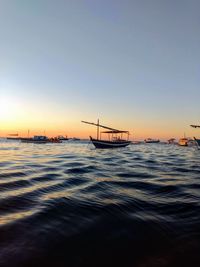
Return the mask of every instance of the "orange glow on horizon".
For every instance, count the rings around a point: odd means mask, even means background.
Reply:
[[[87,117],[89,121],[96,122],[93,115],[92,119],[90,115],[86,113],[83,114],[75,109],[73,110],[61,110],[56,106],[52,106],[45,102],[41,110],[41,105],[37,106],[38,103],[29,103],[27,102],[21,103],[19,99],[1,97],[0,102],[0,137],[6,137],[17,132],[20,137],[27,137],[29,131],[29,136],[40,135],[46,135],[49,137],[54,137],[59,135],[66,136],[70,138],[74,137],[87,139],[91,136],[96,137],[96,127],[90,125],[86,125],[80,122]],[[124,119],[119,113],[118,117],[111,115],[108,121],[103,119],[100,120],[100,124],[107,125],[107,126],[122,130],[129,130],[130,134],[129,140],[143,140],[147,138],[152,138],[164,140],[171,138],[179,139],[186,133],[186,137],[192,137],[196,135],[198,136],[198,132],[188,126],[177,125],[175,121],[170,120],[170,125],[167,125],[166,120],[160,121],[159,119],[151,121],[147,119],[138,117],[139,118],[133,120],[127,117]],[[107,135],[102,135],[102,138],[107,138]]]
[[[13,134],[17,133],[21,137],[27,137],[29,133],[29,137],[36,135],[45,135],[49,137],[54,137],[59,135],[66,136],[70,138],[75,137],[80,138],[87,139],[91,136],[96,137],[96,127],[89,126],[83,125],[80,123],[74,124],[76,123],[68,124],[67,128],[62,125],[51,125],[47,124],[45,125],[40,125],[32,127],[26,126],[28,127],[22,127],[22,125],[16,123],[11,125],[8,123],[4,123],[2,128],[2,124],[1,122],[0,137],[6,137],[10,135],[8,134]],[[184,128],[182,131],[173,129],[168,129],[166,132],[166,129],[159,130],[154,128],[148,129],[136,126],[134,130],[130,131],[130,135],[129,140],[143,140],[147,138],[158,138],[162,140],[167,140],[172,137],[178,139],[184,136]],[[186,137],[193,137],[194,135],[198,135],[198,133],[192,129],[188,129],[186,133]],[[107,138],[107,134],[101,136],[103,137]]]

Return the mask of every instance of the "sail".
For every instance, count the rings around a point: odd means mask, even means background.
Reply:
[[[127,131],[123,131],[116,129],[112,128],[99,124],[89,122],[85,121],[81,121],[81,122],[92,125],[100,127],[108,130],[113,131],[116,133],[123,132],[129,132]]]
[[[191,127],[196,128],[200,128],[200,125],[190,125]]]

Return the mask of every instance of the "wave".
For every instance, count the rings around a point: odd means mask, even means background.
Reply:
[[[37,146],[12,142],[1,141],[0,158],[0,229],[0,266],[8,267],[13,266],[68,266],[72,267],[95,266],[134,266],[138,267],[163,266],[198,266],[200,262],[199,250],[200,246],[200,195],[199,166],[200,152],[192,148],[184,149],[179,147],[158,145],[150,146],[143,144],[139,146],[131,146],[125,149],[109,150],[100,150],[90,149],[85,142],[67,142],[57,145],[41,145]]]

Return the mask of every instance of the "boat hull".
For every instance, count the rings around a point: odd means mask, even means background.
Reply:
[[[21,138],[19,137],[8,137],[5,139],[10,140],[21,140]]]
[[[104,149],[111,148],[116,148],[125,147],[129,145],[132,142],[123,140],[119,141],[114,141],[102,140],[94,139],[90,137],[90,139],[95,147],[98,148]]]
[[[62,141],[57,139],[53,139],[41,140],[35,140],[31,138],[30,139],[26,138],[28,139],[23,138],[25,139],[21,139],[21,142],[26,143],[33,143],[37,144],[52,143],[62,143]]]
[[[43,140],[39,140],[25,139],[21,139],[21,142],[26,143],[33,143],[42,144],[50,142],[48,141]]]
[[[160,140],[144,140],[146,144],[147,143],[160,143]]]

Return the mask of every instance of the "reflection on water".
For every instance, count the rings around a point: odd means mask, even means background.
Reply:
[[[110,150],[96,150],[85,142],[67,142],[60,144],[26,144],[10,141],[0,140],[0,266],[6,267],[15,266],[67,266],[71,267],[88,266],[136,266],[140,267],[149,266],[200,266],[200,164],[200,152],[194,148],[185,148],[172,145],[154,144],[150,145],[144,144],[130,146],[126,148]]]

